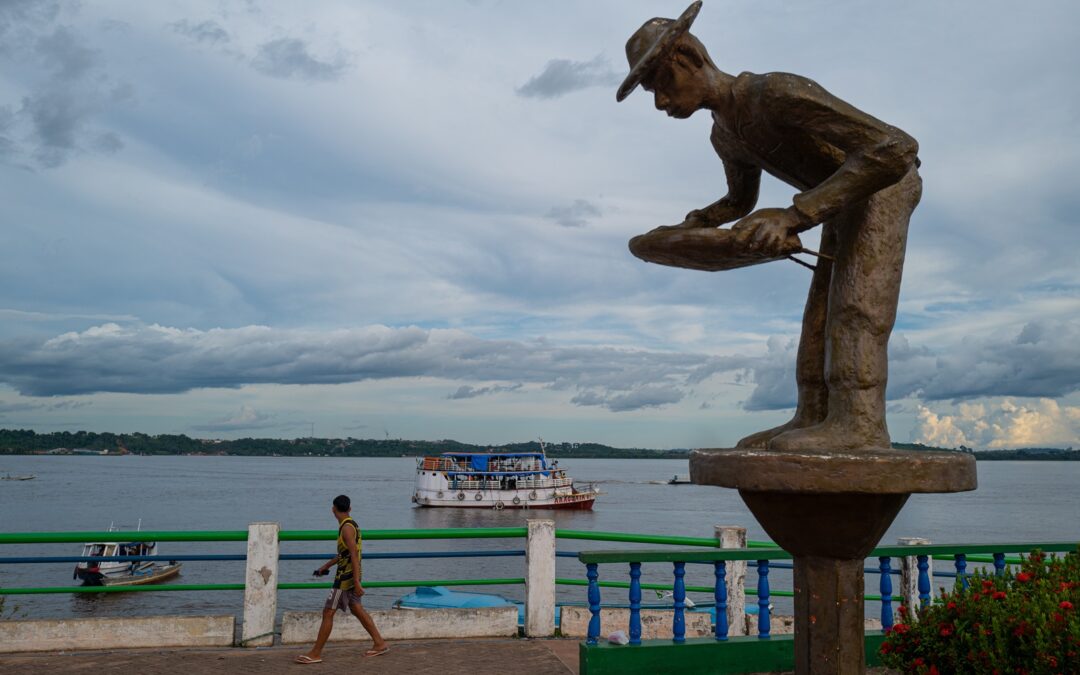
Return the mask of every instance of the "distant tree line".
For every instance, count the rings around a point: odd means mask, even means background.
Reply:
[[[199,439],[180,434],[168,434],[71,432],[36,433],[32,430],[0,429],[0,454],[34,454],[64,449],[72,451],[77,449],[146,455],[168,455],[213,454],[243,456],[298,456],[379,457],[423,456],[449,452],[483,452],[489,450],[504,452],[535,452],[540,450],[540,443],[536,441],[491,446],[462,443],[454,440],[424,441],[397,439],[361,439],[301,438],[293,439],[245,438],[234,440]],[[689,456],[689,449],[660,450],[643,448],[617,448],[595,443],[555,443],[545,445],[548,456],[559,458],[620,458],[683,459]],[[962,446],[956,450],[909,443],[893,443],[894,448],[915,451],[953,451],[973,454],[978,460],[1080,460],[1080,450],[1053,448],[1027,448],[1012,450],[978,451]]]
[[[389,457],[434,455],[444,452],[483,452],[490,449],[502,452],[535,452],[540,450],[540,443],[535,441],[494,446],[468,444],[452,440],[424,441],[397,439],[358,439],[300,438],[296,439],[248,438],[233,440],[196,439],[180,434],[150,435],[138,432],[125,434],[97,433],[87,431],[39,433],[29,430],[0,429],[0,454],[28,454],[48,452],[63,448],[69,451],[77,449],[146,455],[163,455],[214,454],[244,456],[273,456]],[[566,458],[687,458],[689,450],[657,450],[638,448],[617,448],[595,443],[557,443],[545,445],[548,456]]]

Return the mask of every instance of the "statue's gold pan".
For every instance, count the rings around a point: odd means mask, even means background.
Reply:
[[[629,241],[630,251],[637,257],[645,261],[669,266],[708,271],[719,271],[735,269],[784,259],[802,250],[798,237],[793,235],[787,239],[781,252],[752,250],[747,239],[739,238],[733,230],[717,228],[685,228],[665,226],[635,237]]]

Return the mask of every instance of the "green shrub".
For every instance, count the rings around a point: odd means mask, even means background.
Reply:
[[[978,674],[999,675],[1022,673],[1029,675],[1080,673],[1080,555],[1072,552],[1060,558],[1033,551],[1023,562],[1015,576],[1011,570],[1000,576],[977,571],[969,578],[970,586],[947,592],[942,588],[940,601],[920,611],[917,622],[906,621],[910,610],[900,607],[901,622],[894,625],[881,648],[882,660],[887,666],[922,675]]]

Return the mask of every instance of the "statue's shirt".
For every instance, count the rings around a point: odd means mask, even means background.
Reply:
[[[803,191],[794,200],[796,208],[810,220],[822,222],[850,204],[864,199],[899,180],[915,165],[918,145],[914,138],[841,100],[808,78],[786,73],[753,74],[744,72],[732,83],[730,103],[723,110],[713,110],[712,143],[729,170],[753,172],[763,171]]]

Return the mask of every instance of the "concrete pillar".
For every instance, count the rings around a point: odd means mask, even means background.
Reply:
[[[528,526],[526,559],[525,636],[530,637],[549,637],[554,635],[555,627],[555,555],[556,547],[555,524],[553,520],[530,519],[526,522]]]
[[[274,632],[277,603],[279,539],[279,522],[258,522],[249,524],[247,546],[247,554],[241,647],[273,646]]]
[[[747,624],[745,612],[745,581],[748,564],[744,561],[728,561],[726,565],[726,581],[728,601],[728,614],[729,636],[747,635]],[[715,538],[719,541],[721,548],[745,548],[747,540],[745,527],[714,525]]]
[[[918,584],[918,578],[917,559],[916,555],[901,557],[900,596],[904,605],[910,610],[909,621],[917,621],[920,607]],[[903,537],[898,539],[898,544],[906,546],[926,545],[932,543],[929,539],[914,537]],[[931,595],[933,592],[933,558],[928,557],[929,571],[931,582]]]

